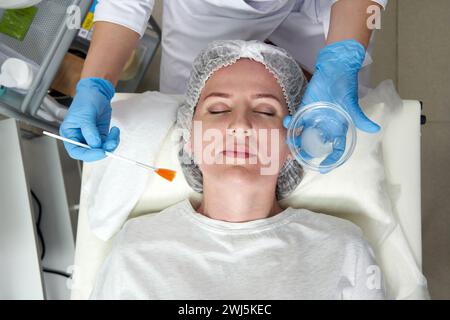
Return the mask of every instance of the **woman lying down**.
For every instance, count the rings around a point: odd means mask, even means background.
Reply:
[[[384,299],[384,285],[370,249],[360,229],[349,221],[303,209],[281,208],[278,202],[296,188],[302,178],[302,168],[289,154],[283,120],[286,115],[294,114],[300,102],[306,83],[303,73],[293,58],[283,50],[260,42],[236,41],[215,41],[201,52],[194,62],[184,104],[179,108],[176,125],[182,130],[179,157],[185,177],[193,189],[203,193],[201,204],[195,207],[186,199],[158,213],[146,215],[129,220],[117,235],[110,253],[99,272],[90,299]]]

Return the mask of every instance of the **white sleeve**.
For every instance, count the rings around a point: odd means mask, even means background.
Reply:
[[[377,264],[374,257],[374,254],[372,249],[365,239],[362,239],[362,243],[358,245],[359,249],[356,266],[354,286],[350,290],[349,295],[349,299],[358,300],[382,300],[386,299],[384,278],[381,269]]]
[[[153,9],[155,0],[135,0],[131,1],[115,0],[98,0],[94,15],[94,22],[99,21],[105,21],[115,23],[124,26],[138,33],[142,37],[146,29],[147,24]]]
[[[387,9],[386,8],[388,1],[389,0],[372,0],[372,1],[377,3],[383,7],[383,9]]]
[[[383,7],[383,9],[387,9],[386,8],[388,1],[389,0],[372,0],[372,1],[377,3]],[[333,4],[338,1],[340,0],[333,0]]]

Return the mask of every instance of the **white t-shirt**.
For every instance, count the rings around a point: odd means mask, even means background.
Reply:
[[[90,299],[285,299],[384,299],[384,286],[381,272],[373,258],[373,254],[360,229],[349,221],[303,209],[288,208],[273,217],[246,222],[238,223],[215,220],[196,212],[188,200],[184,200],[158,213],[143,216],[129,220],[115,238],[112,250],[99,271]]]

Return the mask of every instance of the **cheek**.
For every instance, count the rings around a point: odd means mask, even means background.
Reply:
[[[273,150],[277,152],[281,155],[283,155],[289,152],[287,144],[285,143],[287,131],[282,125],[280,120],[276,122],[272,122],[268,124],[267,123],[263,126],[258,126],[257,131],[256,129],[258,139],[260,144],[267,144],[268,150]]]
[[[219,151],[219,148],[223,147],[222,141],[226,131],[226,125],[224,121],[221,122],[201,119],[198,118],[193,120],[190,143],[191,153],[193,153],[195,159],[198,164],[207,163],[211,164],[213,161],[214,154]]]
[[[279,163],[282,164],[286,161],[287,157],[290,152],[289,151],[288,145],[286,143],[286,136],[287,130],[283,128],[278,128],[278,137],[274,137],[271,142],[276,144],[273,146],[273,150],[277,150],[275,151],[278,152],[279,156]]]
[[[280,163],[282,164],[285,162],[290,154],[290,151],[288,146],[286,143],[286,138],[287,130],[285,129],[281,129],[280,132],[279,141],[279,145]]]

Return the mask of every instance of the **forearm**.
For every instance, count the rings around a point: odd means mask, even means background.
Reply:
[[[339,0],[332,6],[330,24],[328,36],[326,41],[326,45],[343,40],[353,39],[357,41],[367,48],[372,32],[372,30],[368,28],[367,22],[368,18],[374,13],[367,13],[367,9],[369,6],[376,5],[382,8],[380,5],[373,1],[369,0]]]
[[[106,79],[112,82],[115,87],[123,69],[132,52],[136,47],[139,40],[139,34],[132,30],[117,24],[102,21],[98,21],[93,25],[95,26],[91,43],[87,57],[82,71],[81,78],[96,77]]]

